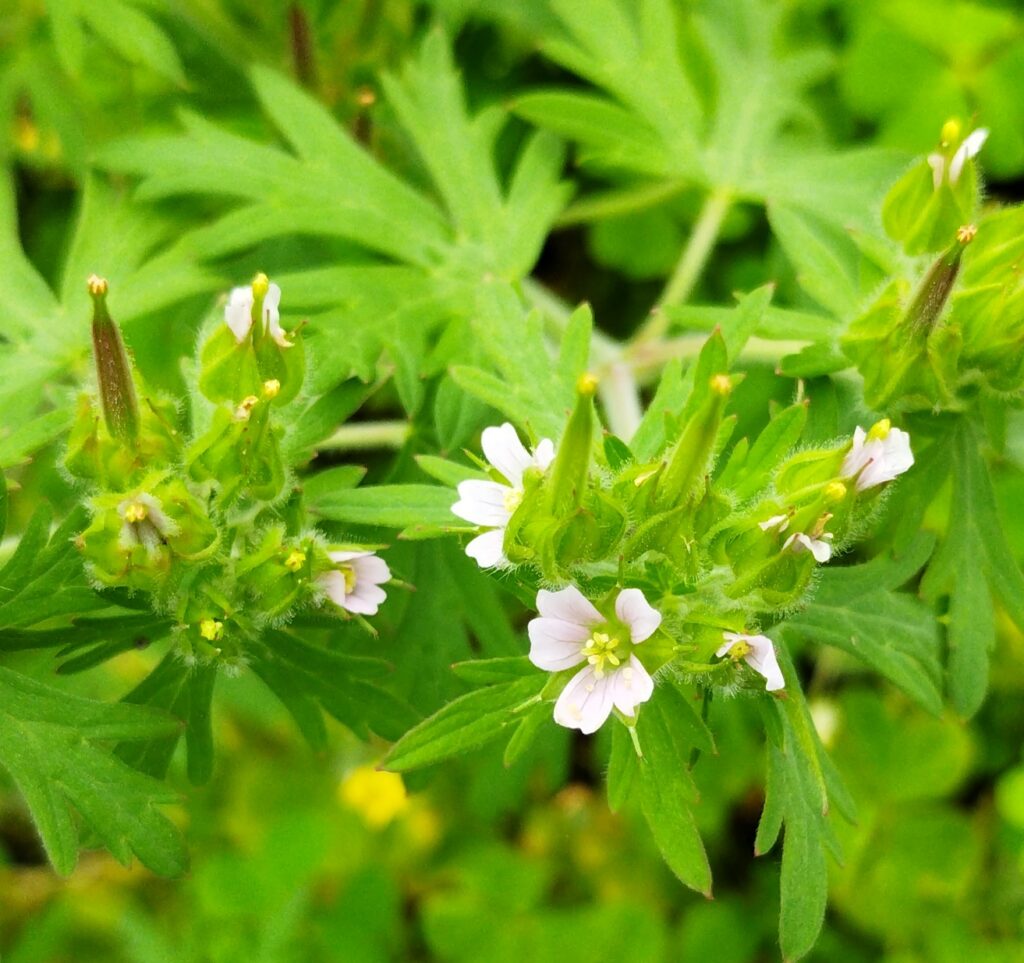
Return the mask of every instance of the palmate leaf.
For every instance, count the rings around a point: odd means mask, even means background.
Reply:
[[[937,715],[942,713],[942,676],[939,647],[939,627],[931,608],[910,595],[893,591],[910,578],[924,565],[934,546],[934,538],[923,533],[905,548],[891,555],[878,557],[866,564],[847,568],[830,566],[824,573],[811,602],[801,611],[787,619],[782,630],[786,636],[832,645],[857,657],[889,679],[927,710]]]
[[[359,145],[324,108],[283,77],[264,68],[253,71],[252,82],[260,104],[290,146],[288,150],[239,137],[192,115],[183,115],[184,134],[128,141],[105,151],[102,160],[108,166],[141,175],[140,197],[156,198],[200,194],[233,198],[242,203],[191,235],[191,242],[209,258],[236,253],[266,240],[299,234],[335,238],[351,244],[350,265],[314,266],[279,279],[291,307],[311,314],[310,336],[322,376],[336,381],[350,374],[364,375],[386,348],[396,369],[396,383],[406,407],[413,411],[421,404],[429,340],[445,324],[475,315],[477,291],[484,276],[506,281],[520,280],[531,270],[551,224],[568,197],[568,187],[559,180],[564,155],[558,139],[547,133],[532,134],[523,147],[506,182],[496,166],[495,146],[506,120],[503,112],[489,108],[474,116],[468,111],[445,35],[434,30],[402,74],[385,79],[386,96],[431,179],[430,194],[403,181]]]
[[[804,92],[833,69],[831,55],[821,48],[786,49],[784,10],[759,0],[709,2],[699,5],[695,14],[682,21],[670,0],[642,0],[634,5],[620,0],[552,0],[565,32],[561,38],[539,38],[546,54],[594,84],[602,93],[553,90],[518,97],[514,108],[520,115],[579,143],[580,162],[606,174],[617,184],[612,194],[618,201],[605,207],[588,198],[581,201],[597,217],[606,209],[617,213],[661,202],[672,188],[696,187],[720,198],[787,207],[808,212],[838,227],[867,227],[875,222],[875,202],[884,186],[899,172],[900,158],[876,150],[825,151],[819,122],[804,99]],[[698,92],[710,87],[715,92],[709,102]]]
[[[122,762],[105,747],[109,742],[147,740],[174,734],[182,727],[178,720],[152,709],[121,704],[110,705],[76,697],[48,687],[9,670],[0,668],[0,764],[8,771],[27,802],[51,862],[60,874],[69,875],[77,859],[79,834],[70,807],[78,811],[90,829],[121,863],[127,865],[134,854],[147,867],[162,875],[178,875],[186,869],[187,857],[179,832],[158,807],[176,800],[175,794]]]

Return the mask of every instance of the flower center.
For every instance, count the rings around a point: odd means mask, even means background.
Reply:
[[[147,517],[148,513],[146,506],[140,502],[133,502],[125,507],[123,517],[126,522],[131,523],[136,523],[144,521]]]
[[[619,640],[604,633],[595,632],[588,640],[582,651],[590,665],[594,666],[594,674],[599,679],[608,671],[608,667],[615,668],[621,664],[621,656],[614,651],[619,645]]]
[[[505,510],[512,516],[522,502],[524,494],[522,490],[514,488],[508,488],[503,497],[503,505]]]
[[[346,595],[351,594],[355,587],[357,579],[354,568],[351,564],[343,563],[338,566],[339,571],[343,574],[345,585],[345,589]]]
[[[736,662],[746,657],[752,650],[752,646],[744,640],[736,640],[727,652],[728,657],[733,661]]]
[[[286,558],[284,564],[287,569],[292,572],[298,572],[306,562],[306,554],[299,549],[294,549]]]

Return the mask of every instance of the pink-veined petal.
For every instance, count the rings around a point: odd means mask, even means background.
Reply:
[[[343,608],[347,597],[345,575],[339,571],[331,571],[318,576],[317,582],[331,601]]]
[[[375,554],[372,553],[366,556],[352,560],[352,566],[358,582],[365,582],[371,584],[379,584],[391,580],[391,573],[385,561]]]
[[[614,693],[612,682],[613,676],[607,675],[597,678],[593,666],[588,665],[572,678],[557,699],[554,710],[554,720],[563,727],[579,729],[583,734],[592,734],[607,720],[612,710]]]
[[[649,700],[653,693],[654,685],[653,679],[635,655],[631,655],[628,663],[618,668],[612,675],[613,701],[616,708],[625,715],[633,717],[637,706]]]
[[[539,668],[554,672],[570,668],[585,660],[582,650],[589,636],[589,631],[586,627],[556,619],[540,617],[531,620],[528,624],[528,633],[531,645],[529,656],[531,662]]]
[[[559,591],[538,590],[536,602],[538,611],[544,617],[587,626],[604,623],[606,619],[582,594],[575,586],[571,585]]]
[[[351,612],[366,615],[376,615],[379,607],[386,600],[386,592],[378,586],[371,584],[357,584],[354,589],[347,597],[343,604],[344,608]]]
[[[632,642],[637,645],[649,638],[661,624],[662,618],[661,614],[648,603],[642,591],[636,588],[621,590],[616,600],[615,609],[617,617],[630,628]]]

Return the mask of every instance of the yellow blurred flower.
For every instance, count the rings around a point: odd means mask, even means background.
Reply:
[[[366,824],[374,828],[383,828],[407,808],[408,795],[401,776],[395,773],[378,770],[369,764],[354,769],[343,778],[338,789],[339,798],[342,803],[359,814]]]

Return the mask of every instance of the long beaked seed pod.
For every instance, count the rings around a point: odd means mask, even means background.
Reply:
[[[87,281],[88,291],[93,301],[92,336],[102,409],[107,428],[113,437],[131,445],[137,440],[139,428],[139,410],[131,368],[120,330],[109,314],[106,303],[108,282],[93,274]]]
[[[926,332],[933,327],[941,315],[958,276],[962,257],[965,249],[977,233],[974,225],[965,225],[958,229],[955,240],[930,268],[907,310],[906,319],[913,332]]]

